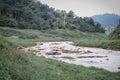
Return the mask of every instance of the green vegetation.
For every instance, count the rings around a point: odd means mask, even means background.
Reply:
[[[94,38],[101,39],[105,39],[106,37],[107,36],[103,33],[93,32],[95,33],[89,32],[82,32],[78,30],[74,30],[64,29],[66,30],[60,29],[57,29],[53,30],[47,30],[41,31],[44,33],[54,35],[57,37],[60,37],[70,39],[76,38],[80,39],[78,38],[83,39],[87,39],[85,38],[89,39],[87,38],[91,39]]]
[[[81,46],[96,47],[98,47],[110,49],[119,50],[120,48],[120,40],[109,40],[105,34],[101,33],[94,33],[86,32],[82,32],[78,30],[71,30],[67,29],[63,30],[64,29],[47,30],[41,30],[43,31],[28,29],[15,29],[4,27],[6,28],[1,27],[0,30],[0,34],[4,35],[5,37],[6,35],[7,40],[17,46],[27,46],[34,45],[36,41],[37,42],[41,42],[40,41],[44,42],[57,41],[72,41],[76,44],[74,45]],[[3,30],[5,31],[2,31]]]
[[[109,36],[109,38],[115,40],[113,39],[117,40],[120,40],[120,21],[119,24],[116,28]]]
[[[0,28],[0,34],[7,37],[12,37],[12,36],[17,38],[28,39],[33,39],[38,38],[38,36],[32,33],[21,32],[14,29],[6,28]]]
[[[101,39],[103,40],[95,39],[75,39],[74,41],[75,45],[80,46],[94,47],[98,47],[107,49],[120,50],[120,40],[115,40]]]
[[[97,32],[104,33],[105,31],[101,26],[99,23],[94,22],[92,18],[87,17],[83,18],[79,17],[75,17],[75,15],[73,11],[69,11],[68,14],[66,11],[62,10],[56,10],[53,8],[51,8],[47,5],[40,3],[42,2],[31,0],[0,0],[0,25],[3,26],[8,26],[13,28],[28,29],[37,29],[41,30],[52,29],[67,29],[72,30],[76,29],[85,32]]]
[[[97,69],[92,67],[88,68],[81,66],[79,66],[71,64],[67,64],[63,62],[53,60],[49,59],[46,59],[42,57],[38,57],[31,54],[26,54],[21,52],[17,50],[13,47],[9,43],[4,37],[0,36],[0,43],[7,46],[4,46],[4,48],[0,48],[0,80],[119,80],[120,78],[120,72],[114,73],[106,71],[102,69]]]
[[[81,32],[78,30],[71,30],[67,29],[63,30],[64,29],[47,30],[42,31],[27,29],[21,29],[23,30],[19,29],[15,29],[4,27],[6,28],[2,27],[0,29],[0,34],[1,34],[6,37],[7,37],[8,40],[14,44],[18,46],[22,45],[27,46],[32,45],[36,42],[41,41],[45,42],[46,41],[65,41],[70,40],[74,41],[72,40],[83,39],[87,39],[85,38],[89,39],[93,38],[98,39],[106,39],[106,36],[102,33],[92,33],[88,32],[84,33],[86,32]],[[34,35],[35,38],[32,38],[34,37],[30,35]]]
[[[0,35],[0,49],[9,48],[7,47],[12,46],[12,44],[6,40],[3,36]]]
[[[46,59],[42,57],[38,57],[34,55],[30,54],[26,54],[18,50],[17,49],[18,46],[30,46],[35,44],[35,42],[44,41],[71,41],[75,42],[75,45],[84,46],[100,47],[104,48],[115,49],[120,49],[120,41],[118,40],[109,40],[105,34],[104,35],[105,30],[103,29],[99,23],[94,22],[92,18],[86,17],[83,18],[79,17],[75,17],[75,15],[73,11],[66,13],[66,11],[60,10],[56,10],[42,3],[35,0],[0,0],[0,80],[120,80],[120,72],[114,73],[101,69],[97,69],[93,67],[88,68],[81,66],[79,66],[49,59]],[[117,30],[110,34],[111,39],[119,39],[119,28],[117,28]],[[63,51],[65,52],[69,52],[73,53],[75,51]],[[72,58],[68,56],[64,57],[62,58]],[[112,38],[114,37],[114,32],[116,38]],[[8,27],[12,27],[13,28],[8,28]]]

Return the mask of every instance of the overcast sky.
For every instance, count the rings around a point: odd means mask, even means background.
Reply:
[[[74,13],[78,16],[85,17],[85,16],[89,17],[97,14],[112,13],[119,14],[120,16],[120,0],[38,0],[41,2],[50,6],[51,7],[56,8],[54,9],[66,10],[67,12],[71,10],[75,12]]]

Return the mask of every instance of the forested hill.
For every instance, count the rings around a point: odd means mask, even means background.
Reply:
[[[94,22],[92,18],[87,17],[83,18],[79,17],[75,17],[74,13],[75,12],[71,11],[67,13],[63,10],[55,10],[54,8],[50,8],[48,5],[42,4],[42,3],[35,0],[0,0],[0,26],[7,26],[15,28],[26,29],[37,29],[41,30],[50,29],[64,29],[66,28],[72,30],[77,29],[84,32],[86,31],[89,32],[104,32],[104,30],[99,23]]]
[[[102,27],[116,27],[118,25],[120,18],[120,16],[115,14],[109,14],[107,13],[105,14],[92,16],[93,20],[99,22],[100,23]]]

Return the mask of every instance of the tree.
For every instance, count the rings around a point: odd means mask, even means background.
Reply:
[[[23,28],[37,29],[41,30],[50,29],[58,29],[56,28],[62,29],[66,29],[66,28],[71,30],[76,29],[81,30],[79,31],[96,32],[104,32],[104,31],[99,24],[95,24],[95,23],[91,18],[87,17],[83,18],[79,17],[75,17],[75,15],[73,11],[69,11],[67,14],[65,10],[55,10],[54,8],[50,8],[48,5],[40,3],[40,2],[32,0],[0,0],[0,25],[5,26],[15,27],[25,29]]]
[[[94,25],[94,23],[93,19],[88,17],[84,17],[84,21],[90,24],[90,25]]]
[[[73,11],[69,11],[68,14],[69,19],[70,18],[74,18],[74,12]]]
[[[67,15],[65,10],[62,10],[61,12],[61,16],[63,16],[64,25],[64,29],[66,25],[66,17]]]
[[[110,32],[109,38],[111,39],[120,40],[120,23],[119,23],[115,30],[111,33]]]

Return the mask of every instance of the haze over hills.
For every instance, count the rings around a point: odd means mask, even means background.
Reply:
[[[111,14],[107,13],[105,14],[101,14],[90,17],[95,21],[100,23],[102,27],[116,27],[118,25],[120,18],[120,16],[116,14]]]

